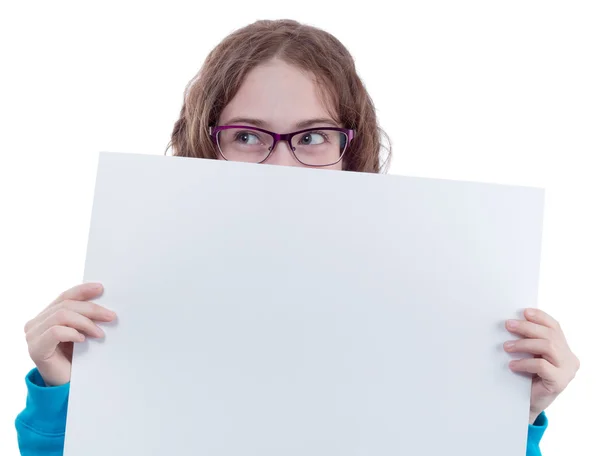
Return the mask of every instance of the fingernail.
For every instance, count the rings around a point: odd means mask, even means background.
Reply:
[[[511,361],[510,363],[509,361],[509,366],[510,368],[514,368],[516,365],[516,361]]]
[[[531,309],[527,309],[525,312],[525,314],[530,317],[536,316],[535,315],[535,310]]]
[[[510,342],[506,342],[504,345],[507,350],[512,350],[515,346],[515,344],[516,343],[508,341]]]
[[[89,285],[92,289],[96,289],[98,290],[102,288],[102,284],[100,283],[92,283]]]
[[[507,325],[509,328],[513,329],[517,327],[518,326],[518,322],[515,320],[508,320]]]
[[[78,339],[79,342],[83,342],[85,340],[85,336],[83,334],[79,334]]]
[[[98,335],[98,337],[104,337],[105,335],[104,331],[98,326],[96,326],[96,331]]]

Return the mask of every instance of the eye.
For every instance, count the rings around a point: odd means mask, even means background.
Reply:
[[[322,132],[308,132],[302,134],[300,138],[299,145],[316,145],[324,143],[327,139],[327,135]]]
[[[248,145],[255,145],[260,143],[260,138],[255,134],[251,133],[247,131],[243,131],[236,134],[235,141],[238,141]]]

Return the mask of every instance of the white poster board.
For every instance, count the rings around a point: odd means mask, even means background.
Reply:
[[[176,157],[101,153],[99,163],[84,280],[104,283],[105,293],[97,302],[118,312],[118,323],[104,326],[106,338],[77,345],[74,357],[64,456],[200,455],[213,456],[376,456],[421,455],[502,456],[525,454],[531,378],[510,372],[502,343],[513,338],[504,328],[504,320],[520,316],[524,307],[536,307],[542,230],[544,190],[535,188],[434,179],[260,165]]]

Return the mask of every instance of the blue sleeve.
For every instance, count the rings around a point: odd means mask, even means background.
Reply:
[[[69,384],[51,387],[46,386],[37,369],[33,369],[26,376],[27,393],[26,407],[17,417],[15,421],[17,435],[21,456],[62,456],[63,454],[69,388]],[[548,425],[548,419],[543,411],[528,429],[526,456],[541,456],[539,444]]]
[[[540,442],[544,433],[547,428],[548,424],[548,420],[544,411],[536,419],[534,423],[529,425],[528,431],[526,456],[542,456],[540,448]]]
[[[19,413],[15,421],[18,443],[21,456],[62,456],[63,454],[68,398],[70,385],[52,386],[47,387],[37,369],[33,369],[26,375],[27,396],[25,409]]]

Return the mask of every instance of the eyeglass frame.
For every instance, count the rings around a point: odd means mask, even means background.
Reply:
[[[340,162],[348,149],[350,143],[354,137],[354,130],[350,129],[335,127],[316,127],[305,129],[283,134],[277,133],[257,127],[245,125],[225,125],[223,126],[213,126],[209,127],[209,134],[214,143],[215,143],[220,154],[224,160],[229,161],[224,155],[219,145],[217,136],[220,131],[237,128],[238,129],[242,128],[265,133],[270,135],[273,139],[273,143],[266,157],[259,162],[252,162],[259,164],[263,163],[269,159],[276,147],[279,141],[286,141],[294,158],[303,165],[311,167],[325,167],[334,165]],[[295,149],[291,141],[293,137],[301,133],[312,132],[316,130],[333,131],[337,131],[345,134],[347,138],[344,150],[340,154],[339,159],[335,162],[323,165],[309,165],[300,160],[295,153]]]

